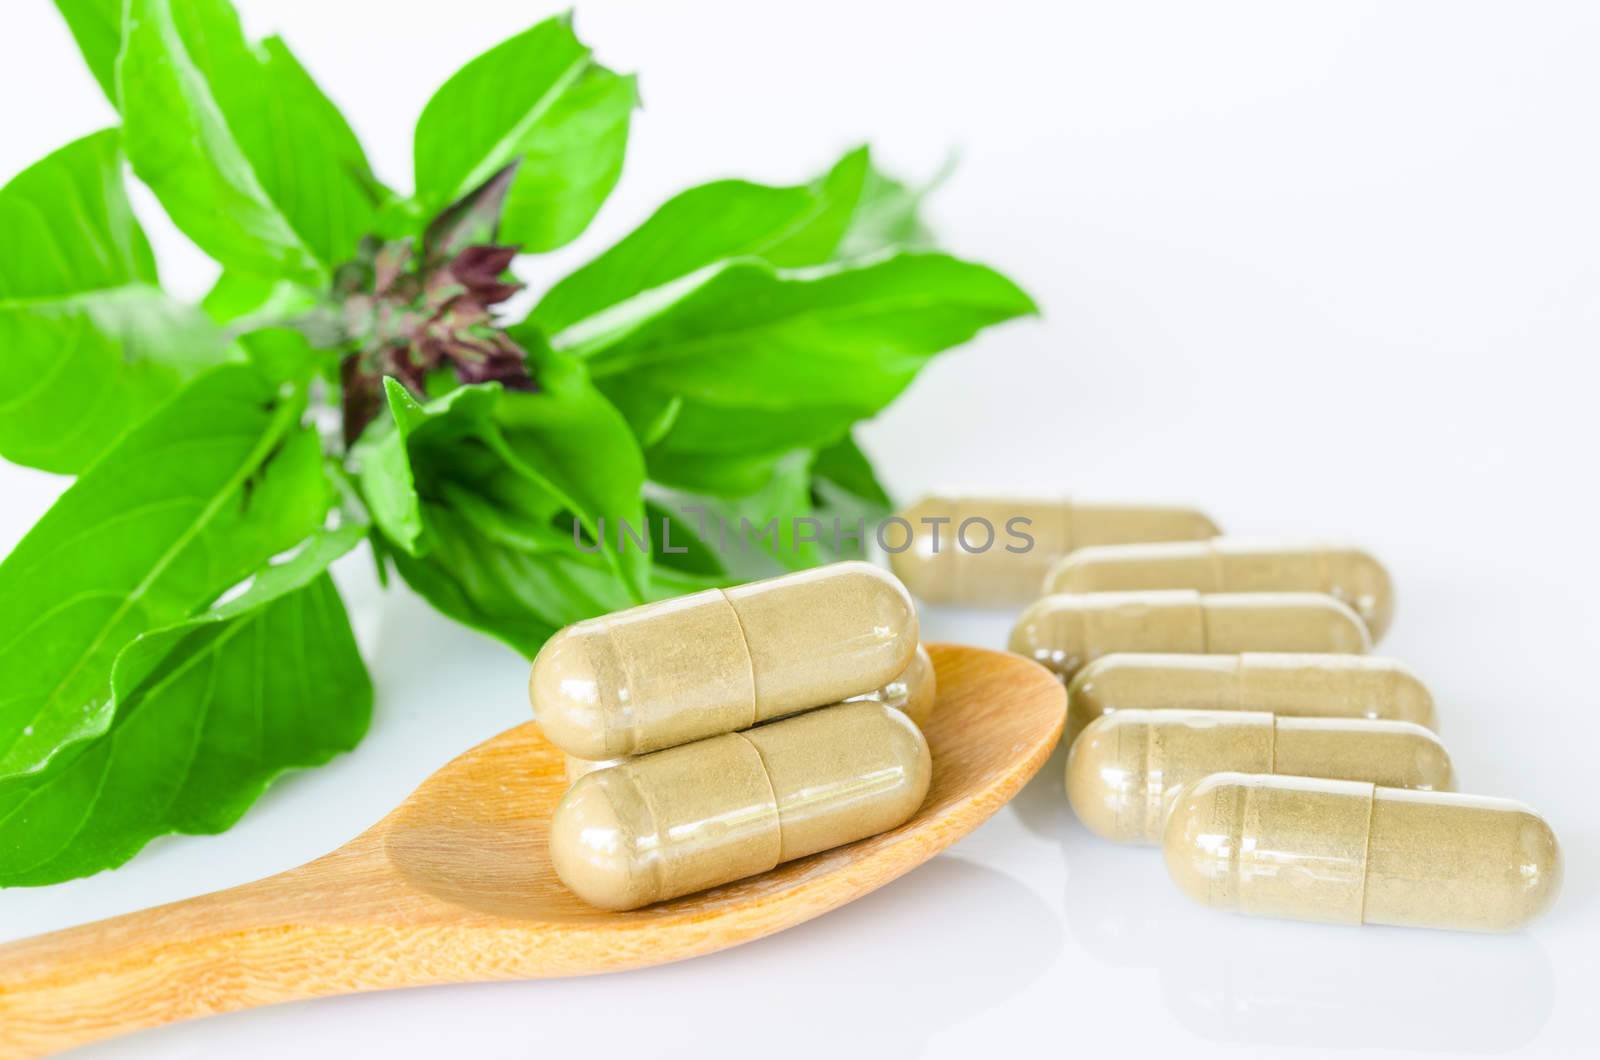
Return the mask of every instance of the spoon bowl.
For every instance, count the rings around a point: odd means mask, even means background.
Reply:
[[[33,1056],[144,1027],[260,1005],[360,991],[444,983],[566,976],[643,967],[705,954],[781,931],[864,895],[929,859],[999,810],[1045,762],[1061,734],[1065,717],[1065,689],[1041,667],[1017,656],[963,646],[931,645],[939,689],[936,707],[924,730],[933,755],[933,776],[927,800],[910,820],[890,832],[784,864],[759,876],[633,911],[610,913],[587,905],[565,889],[550,866],[548,822],[567,785],[563,757],[529,722],[474,747],[436,772],[386,818],[342,848],[297,869],[229,890],[0,947],[0,1056]]]

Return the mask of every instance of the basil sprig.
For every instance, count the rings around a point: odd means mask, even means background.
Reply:
[[[890,504],[852,430],[894,400],[934,355],[1035,307],[1002,274],[937,250],[918,213],[923,193],[881,172],[864,146],[796,186],[719,179],[675,195],[626,236],[530,300],[509,269],[518,255],[551,251],[580,237],[619,179],[638,95],[634,77],[604,67],[563,16],[540,23],[470,61],[435,92],[416,122],[412,194],[379,180],[348,124],[281,39],[248,40],[227,0],[55,0],[121,123],[69,143],[0,188],[0,457],[77,478],[0,566],[0,887],[53,883],[120,865],[156,835],[226,830],[276,776],[354,748],[368,725],[373,693],[328,565],[360,544],[443,613],[530,655],[561,625],[610,610],[837,557],[841,550],[792,533],[797,517],[874,519]],[[221,280],[199,307],[167,295],[125,190],[126,169],[147,186],[179,230],[221,266]],[[750,555],[731,556],[698,535],[705,515],[780,527]],[[620,524],[670,533],[637,549],[613,548]]]

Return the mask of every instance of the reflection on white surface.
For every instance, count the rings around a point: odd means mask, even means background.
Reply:
[[[1553,976],[1548,958],[1536,941],[1525,934],[1485,937],[1451,933],[1448,940],[1432,946],[1430,959],[1420,963],[1393,943],[1393,933],[1405,929],[1318,927],[1316,938],[1298,938],[1295,933],[1264,932],[1254,924],[1250,929],[1220,928],[1217,938],[1183,940],[1190,949],[1168,951],[1160,966],[1163,1001],[1185,1027],[1214,1042],[1265,1045],[1305,1044],[1314,1033],[1317,1046],[1341,1049],[1399,1049],[1497,1055],[1533,1042],[1550,1018],[1553,1007]],[[1195,959],[1208,944],[1226,946],[1226,957]]]
[[[1544,950],[1530,934],[1489,935],[1431,931],[1420,947],[1413,929],[1304,924],[1231,915],[1173,901],[1176,889],[1167,877],[1158,851],[1117,845],[1096,838],[1074,823],[1063,832],[1063,852],[1068,864],[1065,918],[1071,937],[1096,960],[1118,967],[1148,967],[1158,971],[1162,1002],[1184,1028],[1213,1042],[1267,1046],[1315,1045],[1341,1049],[1381,1048],[1474,1053],[1503,1053],[1534,1040],[1551,1017],[1554,973]]]

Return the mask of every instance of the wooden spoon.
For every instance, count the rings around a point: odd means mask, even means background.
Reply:
[[[386,818],[345,846],[300,868],[232,889],[0,947],[0,1056],[35,1055],[142,1028],[211,1014],[311,997],[418,985],[576,975],[642,967],[705,954],[780,931],[853,900],[921,864],[998,811],[1046,761],[1063,730],[1065,690],[1046,670],[1020,657],[968,647],[933,644],[939,701],[925,730],[933,753],[933,778],[927,801],[910,821],[891,832],[780,866],[764,875],[632,912],[610,913],[589,907],[566,891],[550,868],[547,823],[566,786],[562,755],[528,722],[486,741],[437,771]]]

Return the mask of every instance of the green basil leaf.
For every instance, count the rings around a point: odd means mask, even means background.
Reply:
[[[825,550],[831,560],[866,558],[868,544],[878,527],[893,511],[893,502],[879,481],[869,460],[850,434],[846,434],[837,442],[818,451],[812,465],[811,493],[814,511],[827,527]],[[858,536],[845,532],[845,526]]]
[[[971,338],[982,327],[1034,311],[1033,303],[1014,284],[990,270],[940,254],[904,252],[885,258],[808,270],[779,270],[764,262],[736,261],[650,292],[556,336],[556,341],[584,358],[601,389],[633,413],[629,420],[638,432],[651,409],[671,409],[670,423],[643,435],[651,480],[676,489],[725,498],[782,497],[798,493],[801,474],[777,466],[793,453],[827,449],[844,437],[855,421],[876,414],[904,388],[933,354]],[[779,547],[784,562],[813,556],[804,548]]]
[[[843,261],[870,256],[892,248],[925,249],[934,245],[933,235],[920,217],[921,203],[928,193],[943,180],[943,172],[921,188],[912,188],[874,168],[867,171],[853,212],[835,251],[835,257]]]
[[[394,564],[408,584],[440,611],[456,621],[497,638],[531,659],[548,637],[565,624],[631,606],[640,602],[625,590],[604,558],[579,554],[567,536],[565,549],[560,546],[560,535],[529,538],[524,525],[505,519],[503,513],[491,507],[424,503],[423,510],[432,546],[426,556],[414,557],[396,550]]]
[[[414,137],[416,196],[430,216],[484,184],[509,164],[518,165],[502,215],[499,240],[535,252],[553,249],[571,241],[588,225],[620,175],[631,113],[638,101],[634,79],[613,73],[593,61],[591,51],[574,35],[569,15],[546,20],[473,59],[441,86],[419,116]]]
[[[686,519],[683,513],[674,511],[663,502],[647,498],[645,506],[646,516],[652,529],[652,560],[654,564],[687,575],[702,577],[715,585],[726,582],[726,569],[717,552],[700,532],[698,520],[693,526]]]
[[[859,148],[845,155],[825,176],[804,186],[777,187],[739,180],[722,180],[691,188],[670,199],[628,236],[549,289],[529,317],[548,333],[555,333],[648,289],[659,287],[727,258],[755,256],[778,266],[805,266],[829,261],[847,228],[871,169],[867,149]]]
[[[288,281],[277,281],[236,272],[224,272],[203,299],[200,307],[210,318],[226,327],[252,361],[269,378],[301,386],[321,373],[336,382],[338,354],[313,347],[301,327],[294,326],[323,309],[318,295],[310,289]]]
[[[77,480],[0,565],[0,671],[7,679],[0,697],[0,777],[36,771],[64,746],[104,733],[115,711],[110,686],[112,664],[123,647],[140,634],[187,618],[276,554],[296,544],[321,523],[330,501],[316,432],[301,426],[304,396],[287,395],[249,366],[227,364],[201,376],[135,429]]]
[[[590,552],[576,549],[570,532],[531,529],[494,508],[456,496],[450,503],[422,504],[432,546],[425,556],[417,557],[395,551],[393,563],[409,585],[446,616],[504,642],[531,660],[551,634],[570,623],[642,603],[618,581],[602,548],[587,542]],[[659,565],[653,568],[644,601],[668,598],[726,583],[726,575]],[[675,548],[687,541],[681,522],[671,533]]]
[[[539,134],[526,139],[501,217],[497,239],[532,253],[554,250],[576,239],[587,227],[617,183],[623,167],[632,113],[639,101],[636,79],[592,65],[560,99],[540,125]]]
[[[800,222],[772,235],[771,239],[751,254],[779,267],[797,267],[822,263],[832,260],[858,209],[866,182],[875,172],[868,147],[860,146],[847,152],[827,172],[811,182],[807,189],[812,195],[812,207]],[[738,257],[740,253],[730,252],[721,257]]]
[[[639,386],[630,386],[625,379],[617,378],[599,388],[624,417],[642,446],[649,447],[662,440],[673,427],[683,407],[683,401],[680,396]]]
[[[279,37],[269,35],[256,47],[262,72],[253,94],[241,94],[240,104],[255,120],[228,119],[269,195],[322,263],[335,266],[353,257],[360,239],[373,229],[379,205],[394,195],[375,178],[361,145],[345,118]]]
[[[799,451],[777,455],[679,457],[669,463],[684,484],[662,499],[678,519],[693,520],[697,535],[717,541],[720,565],[746,580],[774,573],[762,556],[785,568],[798,569],[818,563],[865,557],[867,543],[893,507],[864,455],[848,434],[817,451]]]
[[[724,261],[744,255],[775,266],[801,266],[874,254],[899,245],[928,242],[917,212],[926,190],[914,190],[875,169],[865,147],[847,153],[827,174],[806,186],[779,188],[738,181],[721,181],[693,188],[668,201],[632,234],[553,287],[529,319],[556,335],[559,345],[605,360],[610,343],[632,341],[631,329],[662,318],[675,322],[687,301],[709,306],[724,297],[764,299],[768,289],[807,278],[804,272],[763,272],[757,263]],[[759,363],[742,360],[743,332],[733,334],[714,372],[726,371],[716,392],[684,386],[675,372],[641,372],[593,363],[597,385],[628,420],[645,449],[650,478],[672,488],[725,497],[744,497],[768,487],[778,461],[798,450],[814,450],[835,444],[855,421],[878,410],[889,398],[852,394],[859,369],[839,370],[831,397],[793,379],[767,380]],[[1012,287],[983,283],[991,274],[972,272],[966,278],[973,294],[984,286],[1013,312],[1031,311],[1031,303]],[[798,350],[792,359],[826,373],[837,367]],[[942,301],[961,301],[959,284],[933,295]],[[806,323],[771,331],[804,334]],[[935,264],[916,266],[930,275],[942,270]],[[913,367],[894,373],[902,381],[915,373]],[[879,327],[881,322],[864,318],[863,328]]]
[[[239,343],[247,353],[252,364],[267,378],[297,386],[304,386],[319,375],[319,371],[330,377],[336,370],[336,357],[314,348],[301,332],[291,327],[264,327],[251,330],[240,336]]]
[[[496,416],[508,445],[523,465],[542,477],[593,536],[610,537],[614,545],[621,522],[637,528],[645,524],[642,492],[645,473],[643,457],[625,419],[593,385],[583,364],[535,345],[530,356],[541,390],[536,393],[506,392]],[[649,579],[648,556],[629,549],[606,548],[606,553],[633,594],[641,599]]]
[[[714,405],[679,398],[678,413],[670,429],[644,451],[651,479],[675,488],[724,496],[741,496],[761,488],[770,477],[774,461],[798,449],[809,450],[831,445],[861,412],[847,407],[820,407],[785,410]],[[610,384],[624,390],[629,385],[624,375]]]
[[[505,390],[493,383],[462,387],[421,405],[395,380],[385,380],[394,426],[365,436],[356,451],[363,491],[374,520],[397,550],[419,558],[434,547],[423,503],[461,496],[473,497],[523,534],[546,532],[562,512],[572,513],[592,539],[616,539],[620,523],[643,527],[643,461],[627,422],[592,385],[581,364],[535,345],[531,357],[542,390],[532,393]],[[603,553],[630,595],[642,600],[649,579],[648,554],[608,547]]]
[[[803,569],[823,562],[824,557],[816,538],[820,536],[820,527],[806,525],[805,520],[813,518],[810,494],[810,467],[813,454],[804,451],[791,454],[775,464],[768,482],[758,491],[726,504],[725,517],[743,532],[746,524],[757,527],[753,540],[779,563],[790,569]]]
[[[697,492],[693,487],[667,491],[659,501],[695,530],[700,539],[717,541],[717,559],[733,580],[747,580],[769,576],[781,570],[805,568],[826,560],[823,524],[805,522],[813,517],[810,491],[812,452],[795,451],[777,458],[761,457],[745,462],[729,461],[730,467],[743,467],[745,477],[729,481],[727,467],[709,475],[718,489],[714,492]]]
[[[204,316],[162,295],[150,249],[129,205],[123,184],[117,131],[105,130],[71,143],[24,171],[0,190],[0,229],[6,233],[6,251],[0,260],[0,452],[7,460],[56,472],[76,474],[187,380],[229,356],[227,339]]]
[[[115,442],[162,403],[183,382],[205,368],[230,358],[229,345],[209,321],[151,288],[130,287],[50,300],[0,303],[0,345],[6,352],[0,371],[0,454],[13,462],[61,473],[77,473],[92,465]]]
[[[136,172],[153,190],[179,228],[227,268],[321,284],[329,267],[351,256],[358,238],[370,229],[383,193],[346,123],[281,42],[273,38],[255,48],[244,37],[234,10],[225,0],[128,0],[126,30],[117,70],[126,149]]]
[[[316,537],[287,562],[263,570],[243,594],[186,622],[140,636],[118,659],[111,678],[119,709],[106,734],[64,751],[39,773],[0,780],[0,886],[41,885],[84,876],[124,863],[156,836],[174,833],[213,834],[230,828],[275,778],[287,770],[315,766],[356,745],[368,727],[373,688],[361,660],[342,604],[326,568],[361,539],[363,527],[348,527]]]
[[[232,271],[223,271],[201,302],[201,309],[218,324],[226,324],[259,313],[295,292],[307,292],[305,288],[289,282]]]
[[[112,104],[116,106],[115,61],[120,47],[123,0],[54,0],[78,46],[87,66]]]
[[[212,607],[184,621],[136,636],[117,656],[112,671],[112,696],[120,702],[135,692],[193,632],[246,617],[286,595],[304,588],[367,537],[369,527],[357,522],[347,522],[334,529],[317,529],[287,557],[270,561],[251,575],[249,580]]]
[[[884,516],[894,507],[892,499],[878,480],[870,461],[850,434],[846,434],[836,442],[819,450],[812,469],[815,479],[826,483],[874,507]]]
[[[745,454],[716,454],[673,452],[658,448],[646,451],[652,481],[671,489],[723,498],[740,498],[759,492],[772,480],[776,462],[788,453],[757,452]]]
[[[529,317],[551,335],[641,292],[682,277],[726,257],[757,255],[775,233],[781,234],[803,221],[815,206],[815,197],[808,187],[773,187],[744,181],[725,180],[688,189],[664,203],[646,221],[612,247],[549,288]]]
[[[519,474],[491,417],[503,391],[497,383],[462,386],[422,405],[397,380],[385,379],[386,393],[392,421],[365,431],[353,453],[362,495],[373,519],[390,545],[412,556],[422,555],[431,546],[422,514],[423,499],[442,497],[446,484],[456,484],[463,492],[488,494],[492,503],[512,508],[523,522],[542,525],[560,512],[559,499]]]
[[[7,253],[0,256],[0,296],[9,299],[49,298],[71,293],[133,285],[155,286],[158,282],[156,266],[147,241],[134,216],[123,186],[118,130],[106,129],[71,142],[22,172],[0,190],[0,214],[7,237]]]
[[[896,397],[934,354],[968,340],[984,327],[1037,311],[1032,301],[1016,284],[986,267],[937,253],[903,252],[877,260],[805,270],[784,270],[750,259],[728,263],[672,290],[656,289],[555,336],[555,345],[581,357],[602,387],[612,378],[722,408],[782,410],[805,409],[820,415],[872,416]]]

